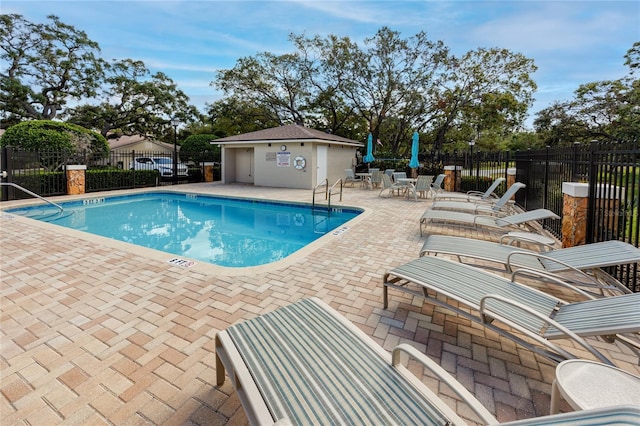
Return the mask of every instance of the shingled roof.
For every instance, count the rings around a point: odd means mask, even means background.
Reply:
[[[361,142],[356,141],[336,135],[298,125],[287,125],[278,127],[262,130],[226,137],[211,142],[216,144],[225,143],[234,143],[283,141],[322,141],[355,146],[364,146]]]

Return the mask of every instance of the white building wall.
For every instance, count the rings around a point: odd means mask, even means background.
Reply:
[[[282,143],[275,142],[267,143],[241,144],[243,145],[229,144],[222,147],[222,169],[223,183],[244,182],[259,186],[304,189],[313,189],[317,184],[317,171],[316,142],[294,142],[290,141]],[[327,177],[329,181],[329,185],[333,185],[338,179],[344,178],[344,169],[353,167],[356,149],[354,147],[323,143],[327,147]],[[305,166],[301,168],[295,168],[295,160],[298,156],[305,159]],[[281,145],[286,145],[286,149],[281,152]],[[288,164],[284,163],[285,158],[289,160]],[[251,151],[251,158],[247,157]],[[250,177],[247,170],[251,170]]]

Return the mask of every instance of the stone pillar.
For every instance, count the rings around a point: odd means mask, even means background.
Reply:
[[[85,181],[86,165],[68,165],[64,168],[66,169],[67,189],[67,195],[74,195],[85,194]]]
[[[587,224],[587,216],[589,189],[588,183],[564,182],[562,186],[563,195],[562,240],[563,247],[569,247],[586,244]],[[617,186],[599,185],[596,192],[595,214],[594,218],[597,224],[601,227],[600,231],[609,236],[617,236],[619,224],[619,208],[621,202],[624,198],[623,189]]]
[[[213,182],[214,180],[214,164],[216,163],[210,162],[205,162],[204,165],[204,181],[207,182]]]
[[[461,182],[461,174],[462,166],[444,166],[444,173],[446,176],[444,181],[443,186],[444,191],[454,192],[456,188],[460,188]]]
[[[508,168],[507,171],[506,189],[510,188],[516,181],[516,168]],[[515,199],[515,193],[514,196],[510,199]]]
[[[563,182],[562,186],[563,198],[562,231],[562,247],[571,247],[584,244],[586,243],[587,209],[588,203],[588,193],[589,189],[587,183]]]

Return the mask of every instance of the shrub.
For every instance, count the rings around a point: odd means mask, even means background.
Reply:
[[[100,158],[108,155],[109,149],[107,141],[101,134],[86,129],[78,125],[47,120],[32,120],[17,124],[8,128],[0,140],[0,146],[9,146],[20,147],[29,150],[50,150],[87,151],[94,157]]]

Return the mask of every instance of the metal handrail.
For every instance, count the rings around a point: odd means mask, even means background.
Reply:
[[[60,210],[60,213],[63,213],[64,211],[63,207],[27,189],[19,185],[12,182],[0,182],[0,186],[10,186],[18,189],[32,196],[42,200],[54,206]]]
[[[317,191],[318,188],[322,187],[326,188],[324,189],[325,195],[325,199],[329,198],[328,197],[328,179],[326,179],[320,184],[316,185],[316,186],[313,190],[312,207],[312,211],[315,207],[315,195]]]
[[[338,201],[342,201],[343,185],[343,181],[344,180],[340,179],[339,180],[335,182],[329,190],[328,193],[328,210],[330,215],[331,200],[331,196],[336,185],[340,184],[340,190],[339,195],[340,193],[340,200]]]

